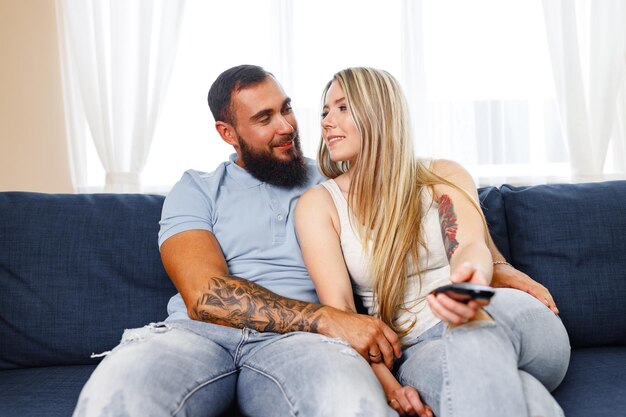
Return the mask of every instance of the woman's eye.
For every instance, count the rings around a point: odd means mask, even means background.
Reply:
[[[339,106],[340,111],[347,111],[348,109],[346,105],[343,105]]]
[[[323,112],[321,113],[321,117],[322,119],[326,118],[326,117],[328,114],[328,112]]]

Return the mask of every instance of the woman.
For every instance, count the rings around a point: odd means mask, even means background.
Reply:
[[[308,191],[301,197],[296,210],[296,225],[304,258],[322,303],[354,312],[353,286],[369,313],[382,319],[402,338],[403,352],[390,371],[381,362],[372,364],[392,407],[402,415],[432,415],[431,409],[439,416],[557,416],[563,413],[550,393],[564,377],[569,359],[569,345],[566,332],[557,316],[533,297],[516,290],[498,290],[490,305],[473,301],[463,305],[444,294],[432,295],[430,291],[451,281],[489,284],[492,272],[492,259],[486,243],[487,228],[477,201],[476,189],[471,177],[460,165],[449,161],[424,162],[414,158],[408,114],[404,96],[396,80],[386,72],[369,68],[351,68],[336,73],[323,94],[322,135],[318,156],[322,171],[330,180]]]

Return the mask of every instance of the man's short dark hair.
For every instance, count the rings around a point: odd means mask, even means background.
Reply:
[[[211,111],[216,122],[221,121],[234,125],[234,118],[231,100],[233,93],[262,82],[268,77],[273,75],[260,66],[252,65],[240,65],[229,69],[221,73],[213,83],[208,94],[208,103]]]

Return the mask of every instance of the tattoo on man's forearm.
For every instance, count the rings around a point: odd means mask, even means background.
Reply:
[[[283,333],[293,331],[300,331],[317,332],[320,318],[322,305],[300,301],[280,296],[250,281],[233,276],[213,277],[204,294],[198,298],[192,312],[192,318],[203,321],[240,328],[248,327],[261,331]]]
[[[458,227],[457,218],[451,198],[445,194],[441,196],[438,210],[445,250],[449,261],[459,245],[456,236]]]

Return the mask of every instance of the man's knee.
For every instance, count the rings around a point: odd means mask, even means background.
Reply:
[[[236,384],[236,371],[231,357],[227,351],[208,340],[200,340],[200,336],[162,325],[150,325],[143,328],[127,330],[118,346],[110,352],[98,366],[83,389],[74,416],[99,415],[106,410],[116,411],[112,415],[173,415],[189,401],[196,403],[198,398],[192,398],[193,393],[199,393],[226,403],[233,397]]]

